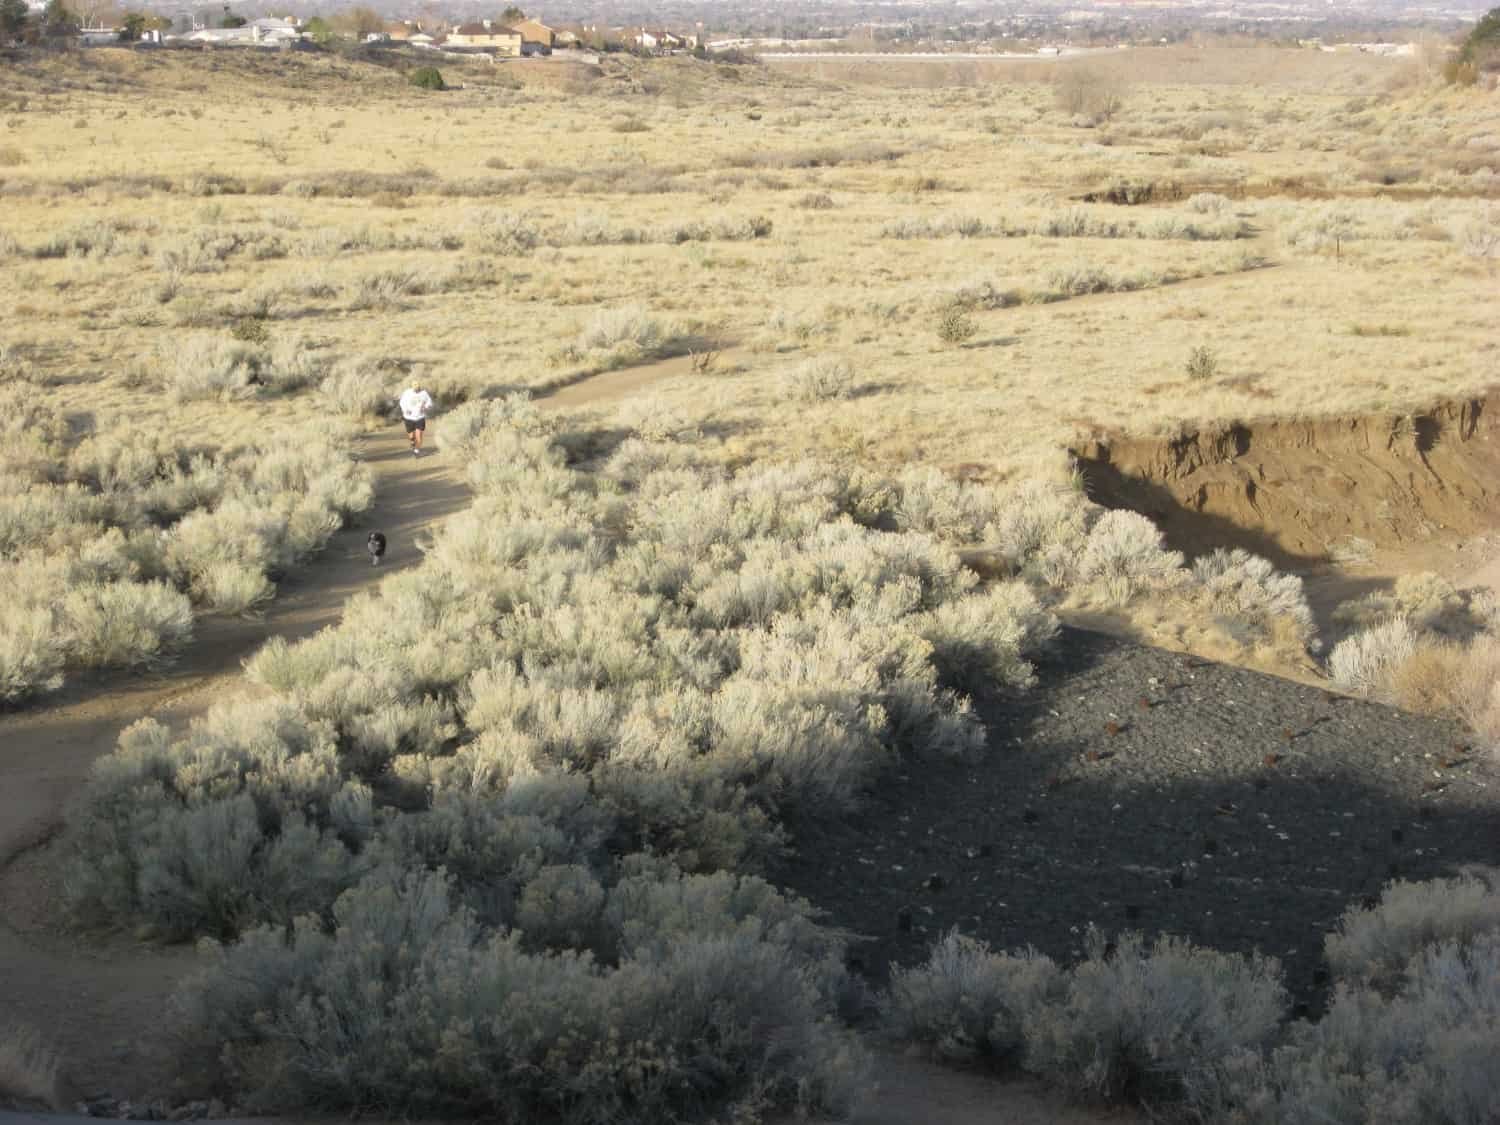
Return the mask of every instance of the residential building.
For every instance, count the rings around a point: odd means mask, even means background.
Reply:
[[[549,49],[555,45],[555,30],[530,16],[511,25],[511,29],[521,34],[526,44],[539,44]]]
[[[519,57],[522,52],[524,40],[521,34],[490,20],[485,20],[477,23],[466,23],[450,30],[442,45],[447,48],[479,48],[488,50],[500,55]]]

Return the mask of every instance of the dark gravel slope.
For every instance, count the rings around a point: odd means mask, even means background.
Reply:
[[[1500,761],[1470,751],[1462,728],[1248,671],[1070,629],[1039,669],[1041,685],[1025,699],[975,700],[991,731],[989,755],[980,763],[905,762],[890,770],[858,814],[834,821],[810,812],[789,822],[796,849],[770,876],[827,911],[830,922],[859,934],[851,957],[873,981],[883,982],[891,965],[919,962],[933,939],[953,925],[1002,949],[1031,945],[1061,960],[1078,957],[1085,925],[1178,934],[1220,949],[1263,952],[1281,958],[1296,998],[1316,1008],[1324,996],[1321,950],[1324,935],[1347,905],[1375,895],[1392,876],[1418,880],[1452,873],[1463,864],[1500,864]]]

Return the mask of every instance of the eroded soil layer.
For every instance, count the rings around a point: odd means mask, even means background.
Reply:
[[[1272,420],[1190,430],[1172,438],[1101,438],[1074,449],[1092,498],[1105,506],[1137,510],[1157,522],[1173,546],[1195,555],[1219,546],[1242,546],[1289,568],[1321,563],[1360,539],[1380,548],[1475,533],[1500,524],[1500,393],[1445,402],[1418,413],[1369,415],[1346,419]]]

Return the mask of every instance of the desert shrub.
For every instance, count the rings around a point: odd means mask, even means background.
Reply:
[[[1082,64],[1073,63],[1061,67],[1055,82],[1055,98],[1058,108],[1071,117],[1086,117],[1091,121],[1109,120],[1123,107],[1127,91],[1125,84],[1117,77],[1102,70]]]
[[[1344,690],[1354,693],[1379,698],[1389,691],[1394,671],[1412,658],[1417,646],[1417,638],[1406,618],[1398,617],[1355,633],[1340,641],[1329,654],[1328,671],[1335,684]]]
[[[475,248],[487,253],[515,256],[528,253],[541,242],[541,232],[527,216],[486,210],[470,216],[466,226],[466,241]]]
[[[1425,572],[1399,576],[1391,590],[1373,592],[1358,599],[1342,603],[1334,611],[1333,618],[1336,623],[1350,628],[1365,628],[1403,617],[1415,631],[1457,639],[1465,639],[1485,629],[1489,624],[1469,593],[1460,591],[1436,573]]]
[[[64,1105],[58,1056],[34,1029],[18,1023],[8,1021],[0,1026],[0,1106],[12,1110],[61,1110]]]
[[[280,393],[287,393],[318,384],[323,377],[326,365],[324,361],[305,339],[298,337],[286,337],[277,341],[271,346],[269,358],[261,373],[261,381],[267,389]]]
[[[798,199],[794,205],[804,210],[832,210],[836,205],[832,196],[825,192],[807,192]]]
[[[837,400],[850,397],[854,390],[854,375],[852,366],[845,360],[830,355],[811,358],[788,369],[782,379],[787,396],[796,401],[807,403]]]
[[[926,533],[952,543],[967,544],[983,537],[987,524],[994,518],[996,498],[988,489],[965,484],[936,468],[929,466],[904,470],[891,482],[889,510],[882,515],[900,530]]]
[[[57,628],[53,611],[45,606],[7,600],[0,607],[0,702],[12,705],[34,695],[61,687],[67,656],[65,640]],[[11,568],[0,563],[0,576],[15,577]]]
[[[1437,944],[1471,945],[1479,934],[1500,931],[1500,892],[1490,883],[1473,876],[1467,876],[1416,883],[1398,880],[1387,885],[1374,909],[1350,908],[1340,917],[1336,930],[1325,939],[1325,955],[1336,979],[1349,984],[1372,987],[1388,995],[1395,992],[1409,963],[1425,947]]]
[[[1048,958],[1031,950],[1018,954],[994,953],[982,942],[964,937],[954,929],[933,946],[926,962],[911,969],[894,968],[889,992],[881,999],[884,1021],[890,1032],[901,1040],[926,1044],[943,1058],[964,1062],[979,1060],[1000,1064],[1018,1062],[1024,1047],[1024,1020],[1040,1007],[1059,1001],[1066,985],[1065,974]]]
[[[942,311],[938,319],[937,332],[939,339],[946,344],[958,345],[966,342],[976,334],[977,327],[973,319],[962,307],[954,306]]]
[[[409,84],[420,89],[441,91],[447,88],[440,70],[432,66],[422,66],[414,69],[410,74],[408,80]]]
[[[1204,381],[1212,378],[1217,373],[1219,365],[1218,357],[1212,348],[1206,345],[1198,345],[1191,350],[1185,366],[1185,373],[1191,380]]]
[[[662,325],[640,305],[599,310],[577,338],[577,346],[584,351],[603,351],[613,349],[626,348],[636,351],[646,351],[660,343],[666,337]]]
[[[143,925],[167,940],[201,933],[229,935],[260,916],[288,922],[299,913],[322,908],[354,877],[352,860],[335,835],[317,826],[330,824],[333,801],[348,785],[339,781],[330,732],[274,700],[225,707],[196,722],[177,740],[155,720],[141,720],[122,732],[116,752],[95,763],[73,839],[66,891],[72,913],[85,925]]]
[[[1190,210],[1198,214],[1221,215],[1232,212],[1233,208],[1233,202],[1223,195],[1210,192],[1199,192],[1189,197],[1186,204]]]
[[[1147,951],[1140,934],[1124,934],[1111,946],[1097,929],[1089,930],[1085,960],[1069,972],[1061,1001],[1039,1005],[1025,1015],[1026,1067],[1072,1090],[1106,1098],[1179,1099],[1186,1081],[1235,1050],[1260,1048],[1275,1036],[1287,1001],[1277,962],[1258,955],[1243,957],[1197,948],[1176,938],[1162,937]]]
[[[1285,1043],[1266,1055],[1246,1051],[1234,1053],[1204,1076],[1193,1098],[1203,1116],[1244,1125],[1311,1125],[1331,1121],[1378,1121],[1401,1125],[1485,1125],[1500,1109],[1500,1074],[1494,1066],[1494,1044],[1500,1033],[1500,933],[1490,930],[1466,944],[1453,942],[1427,946],[1410,959],[1395,995],[1340,984],[1328,1011],[1315,1023],[1300,1021],[1291,1027]]]
[[[1260,643],[1283,638],[1303,650],[1315,641],[1316,627],[1304,594],[1301,577],[1278,573],[1269,561],[1239,549],[1227,550],[1221,548],[1194,561],[1192,571],[1194,600],[1219,621],[1230,635]]]
[[[405,297],[421,295],[428,291],[427,279],[413,270],[386,269],[362,276],[349,299],[349,308],[354,311],[393,309],[405,307]]]
[[[1150,520],[1138,513],[1122,510],[1111,510],[1101,515],[1089,530],[1076,564],[1076,573],[1079,580],[1094,587],[1102,596],[1116,604],[1125,604],[1137,591],[1170,582],[1177,578],[1183,562],[1182,553],[1165,549],[1163,535]]]
[[[775,940],[684,934],[603,967],[575,954],[529,955],[514,934],[486,932],[466,910],[452,908],[444,875],[377,876],[339,899],[331,933],[304,919],[287,939],[279,930],[263,929],[214,954],[214,969],[196,982],[181,1001],[187,1030],[202,1041],[212,1065],[256,1109],[382,1105],[402,1113],[480,1115],[508,1120],[649,1122],[754,1112],[778,1106],[837,1112],[849,1105],[862,1070],[858,1053],[832,1024],[826,1006],[797,958]]]
[[[174,403],[215,398],[225,400],[249,395],[267,361],[266,354],[257,347],[207,334],[195,334],[158,343],[154,362],[156,379]]]
[[[948,686],[972,694],[991,684],[1019,690],[1035,685],[1034,667],[1023,656],[1040,650],[1057,635],[1057,618],[1043,608],[1030,588],[1021,581],[992,584],[981,593],[944,604],[929,613],[917,630],[932,647],[932,659],[941,680]]]
[[[392,410],[398,395],[392,391],[390,376],[378,369],[375,365],[359,360],[345,360],[324,376],[318,386],[318,395],[331,411],[346,418],[358,418],[368,416],[379,416]]]
[[[70,662],[86,667],[122,667],[159,664],[171,658],[191,637],[192,617],[189,599],[162,582],[141,583],[121,582],[76,587],[68,591],[61,604],[61,621]]]

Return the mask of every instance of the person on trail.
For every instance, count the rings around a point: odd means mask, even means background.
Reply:
[[[398,401],[411,450],[414,456],[420,456],[427,414],[433,404],[432,398],[419,383],[414,381],[400,396]]]

